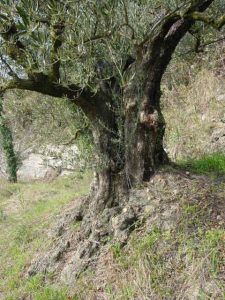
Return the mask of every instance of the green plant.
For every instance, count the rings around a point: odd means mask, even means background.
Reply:
[[[44,299],[49,300],[68,299],[69,292],[63,287],[51,286],[52,274],[46,274],[45,279],[41,276],[36,276],[28,278],[22,275],[34,256],[41,251],[46,251],[50,245],[50,241],[47,235],[47,231],[55,222],[55,215],[57,215],[72,201],[76,201],[75,197],[80,197],[88,192],[90,181],[90,174],[86,173],[81,181],[77,176],[65,177],[61,177],[50,183],[43,182],[23,183],[12,184],[6,181],[0,181],[0,210],[3,216],[0,220],[0,289],[3,294],[4,299],[11,300],[16,300],[22,297],[31,297],[35,300]],[[21,199],[23,199],[23,205],[21,205]],[[79,226],[78,222],[75,226]],[[1,195],[2,190],[4,195]]]
[[[203,155],[201,158],[197,159],[191,159],[187,161],[183,161],[179,163],[179,165],[193,172],[200,174],[208,173],[211,174],[221,174],[221,175],[225,174],[225,155],[221,153],[212,153],[214,154]]]
[[[5,154],[7,167],[8,177],[9,181],[14,183],[17,182],[17,158],[14,149],[12,132],[7,123],[4,115],[3,108],[3,95],[1,92],[0,97],[0,131],[2,143],[2,147]]]
[[[158,241],[162,234],[159,228],[158,227],[154,227],[152,231],[148,234],[143,237],[140,241],[136,241],[136,244],[133,245],[141,256],[144,252],[149,251],[154,247],[157,241]]]
[[[19,224],[15,233],[15,242],[19,245],[26,244],[32,241],[35,237],[35,235],[32,229],[26,224],[21,224],[20,226]]]
[[[122,246],[121,244],[117,242],[118,243],[113,243],[115,244],[111,245],[111,249],[114,259],[119,260],[120,260],[121,256],[123,255]]]
[[[0,208],[0,222],[4,221],[6,217],[5,218],[4,212],[2,208]]]
[[[225,259],[223,255],[223,253],[225,245],[225,231],[221,230],[213,229],[215,230],[210,230],[206,231],[204,238],[202,242],[202,249],[203,249],[208,252],[208,253],[210,260],[210,267],[209,269],[212,274],[217,275],[218,272],[221,266],[225,265]]]

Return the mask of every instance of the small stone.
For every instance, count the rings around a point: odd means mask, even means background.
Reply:
[[[154,210],[154,206],[152,205],[146,205],[144,209],[144,213],[147,214],[149,214],[153,212]]]
[[[128,210],[126,206],[124,209],[123,207],[123,213],[126,213]]]
[[[225,94],[221,94],[217,96],[216,99],[218,101],[225,101]]]
[[[201,117],[202,121],[206,120],[206,115],[204,113]]]
[[[175,189],[173,192],[174,195],[177,195],[178,194],[178,190]]]

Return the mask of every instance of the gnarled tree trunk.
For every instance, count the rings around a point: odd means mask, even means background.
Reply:
[[[95,179],[82,224],[82,233],[87,237],[99,241],[106,236],[110,236],[119,235],[114,225],[114,219],[120,218],[120,225],[116,224],[125,231],[128,238],[131,222],[135,221],[137,217],[129,206],[129,190],[137,185],[149,180],[156,170],[162,165],[168,162],[168,158],[163,148],[163,138],[165,130],[165,122],[160,107],[160,81],[139,81],[140,75],[143,71],[143,67],[141,67],[137,78],[134,77],[133,82],[121,95],[119,102],[123,112],[123,116],[116,114],[116,109],[109,94],[105,99],[104,114],[92,114],[89,118],[92,123],[92,128],[94,140],[96,148],[95,173]],[[124,207],[130,212],[126,216],[124,213]],[[122,240],[126,239],[123,235]],[[123,215],[123,217],[117,217]]]

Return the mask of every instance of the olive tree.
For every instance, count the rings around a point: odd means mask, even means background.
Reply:
[[[168,158],[163,146],[165,123],[160,106],[160,86],[163,75],[180,41],[191,29],[196,22],[202,22],[219,30],[225,24],[225,17],[217,7],[218,1],[212,0],[155,0],[104,0],[100,1],[90,0],[63,0],[2,0],[0,4],[0,36],[2,64],[7,71],[7,76],[1,76],[1,92],[11,89],[20,89],[34,91],[55,97],[64,97],[81,109],[89,120],[95,145],[96,167],[96,177],[93,194],[90,203],[90,209],[98,214],[106,208],[122,207],[123,198],[131,187],[148,180],[160,166],[168,162]],[[210,12],[214,9],[213,18]],[[220,5],[224,8],[222,1]]]

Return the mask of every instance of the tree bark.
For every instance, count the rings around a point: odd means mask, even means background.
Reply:
[[[123,93],[123,100],[119,101],[122,106],[123,116],[119,118],[115,113],[116,108],[112,106],[108,113],[106,120],[92,119],[93,127],[94,139],[96,147],[96,177],[95,188],[96,198],[100,206],[100,211],[105,207],[117,206],[120,201],[119,196],[123,198],[130,188],[149,180],[156,170],[162,165],[168,163],[168,157],[163,147],[163,140],[165,129],[165,121],[160,106],[160,81],[157,75],[158,70],[156,68],[148,80],[141,81],[139,78],[143,78],[143,65],[137,71],[133,81]],[[124,189],[124,193],[120,192]]]
[[[154,73],[152,79],[142,82],[140,82],[136,77],[133,82],[126,92],[125,123],[125,143],[126,147],[125,158],[125,170],[127,179],[130,186],[132,186],[137,183],[139,184],[150,179],[151,175],[162,165],[168,162],[168,157],[163,147],[163,140],[165,129],[165,121],[160,106],[160,81],[154,80],[158,73]],[[143,68],[138,72],[143,73]]]

